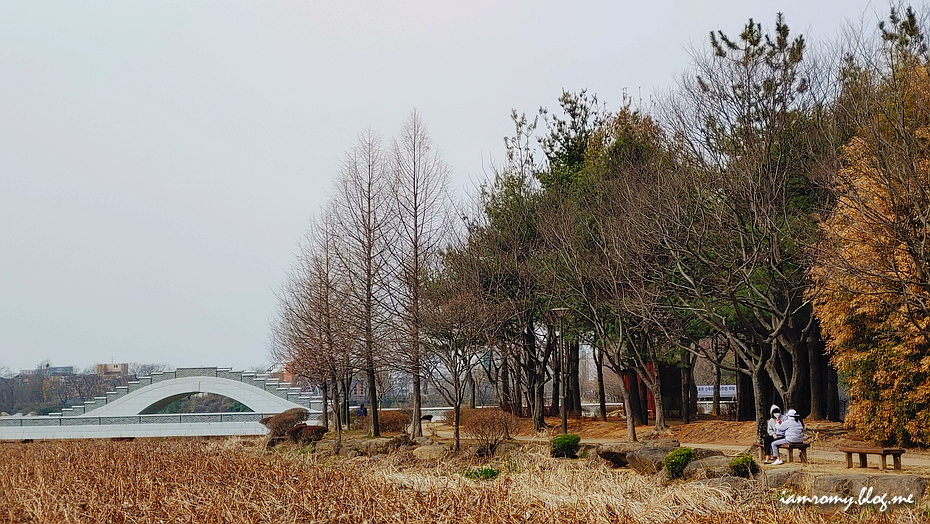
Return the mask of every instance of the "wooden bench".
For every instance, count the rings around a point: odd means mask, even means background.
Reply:
[[[853,468],[852,454],[859,454],[859,459],[860,467],[867,468],[867,454],[873,454],[880,455],[880,469],[885,470],[887,466],[886,459],[887,455],[892,455],[895,470],[901,470],[901,456],[904,452],[904,449],[898,448],[862,448],[840,447],[839,451],[846,452],[847,468]]]
[[[808,464],[807,450],[810,445],[806,443],[794,443],[790,444],[782,444],[779,449],[787,449],[788,453],[789,462],[793,462],[793,452],[795,449],[799,450],[799,461],[805,464]],[[757,442],[752,445],[758,447],[760,452],[760,462],[763,462],[768,450],[760,443]]]

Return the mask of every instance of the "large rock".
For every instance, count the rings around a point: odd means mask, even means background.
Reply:
[[[329,456],[337,454],[338,450],[337,443],[334,441],[320,441],[315,444],[313,449],[315,453],[319,454],[323,456]]]
[[[806,474],[798,467],[788,468],[769,468],[764,470],[756,477],[760,480],[764,481],[767,487],[772,488],[795,489],[805,489],[810,480]]]
[[[512,452],[522,447],[521,443],[515,440],[510,440],[499,443],[495,449],[495,456],[502,456]]]
[[[851,497],[857,502],[852,506],[858,506],[860,497],[872,500],[885,494],[884,500],[890,503],[895,496],[907,498],[910,496],[914,503],[919,503],[927,488],[928,478],[916,475],[882,474],[873,475],[869,474],[849,474],[847,475],[818,475],[813,478],[808,496],[817,498],[838,495],[842,497]],[[819,504],[817,509],[830,509],[841,506]],[[876,507],[881,505],[876,503]]]
[[[389,453],[395,449],[393,445],[393,439],[387,438],[371,438],[358,441],[357,448],[361,454],[372,456]]]
[[[362,455],[372,456],[390,453],[396,449],[392,439],[386,438],[365,438],[361,439],[350,439],[344,440],[340,449],[338,449],[338,455],[350,458]]]
[[[415,446],[416,444],[410,437],[408,433],[400,433],[392,438],[391,446],[397,449],[409,446]]]
[[[629,452],[626,456],[629,467],[642,474],[655,474],[664,468],[664,459],[670,452],[678,447],[677,443],[667,442],[664,447],[645,447]]]
[[[711,457],[720,457],[725,456],[723,452],[719,450],[706,448],[692,448],[693,456],[692,461],[705,459]]]
[[[446,455],[447,449],[445,445],[431,445],[427,446],[422,446],[413,450],[414,457],[421,460],[432,460],[441,458]]]
[[[717,456],[710,456],[706,458],[691,461],[684,469],[682,474],[685,479],[690,480],[718,478],[730,475],[730,470],[729,463],[731,459],[721,455]]]
[[[596,445],[588,443],[580,443],[576,455],[580,458],[587,458],[592,455],[596,455]]]
[[[601,443],[596,446],[596,452],[597,456],[604,460],[610,467],[617,468],[628,466],[627,454],[631,452],[642,448],[644,444],[637,442],[612,442],[610,443]]]

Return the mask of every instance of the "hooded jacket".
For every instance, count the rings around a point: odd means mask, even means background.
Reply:
[[[780,422],[776,426],[776,430],[780,433],[784,434],[784,439],[791,443],[799,443],[803,442],[803,426],[797,418],[797,413],[794,409],[790,409],[782,418]]]
[[[778,433],[776,426],[779,421],[779,419],[774,418],[773,413],[776,409],[777,410],[781,411],[777,405],[772,405],[770,409],[770,417],[767,424],[767,432],[769,436],[776,438],[782,437],[782,433]]]

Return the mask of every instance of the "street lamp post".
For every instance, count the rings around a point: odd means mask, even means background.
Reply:
[[[558,371],[560,378],[560,389],[559,393],[560,403],[561,430],[562,434],[567,434],[567,416],[566,403],[567,381],[566,350],[565,352],[563,321],[569,310],[570,309],[561,307],[550,310],[557,316],[559,322],[558,337],[559,367]]]

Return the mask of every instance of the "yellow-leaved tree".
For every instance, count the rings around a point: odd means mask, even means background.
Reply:
[[[811,273],[814,284],[810,291],[835,367],[848,379],[851,401],[845,422],[856,427],[862,436],[882,443],[930,445],[930,79],[926,49],[914,12],[909,9],[904,13],[892,12],[889,25],[880,24],[884,46],[878,60],[865,67],[850,60],[844,72],[844,93],[838,105],[856,132],[843,148],[843,166],[831,182],[835,198],[833,209],[821,224],[822,237]]]

